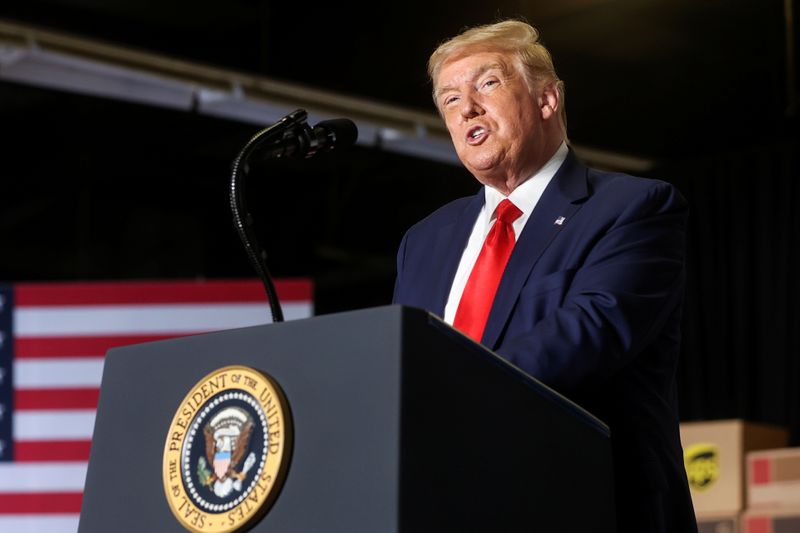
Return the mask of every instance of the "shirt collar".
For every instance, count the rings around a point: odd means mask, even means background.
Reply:
[[[567,157],[569,150],[566,142],[562,142],[552,157],[533,175],[513,190],[508,197],[492,187],[485,185],[485,206],[484,213],[486,225],[491,221],[497,206],[502,200],[508,198],[523,212],[522,219],[529,217],[546,187]]]

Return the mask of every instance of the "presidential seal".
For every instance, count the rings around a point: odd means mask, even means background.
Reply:
[[[240,366],[228,366],[212,372],[197,383],[182,401],[172,421],[164,448],[163,465],[163,481],[168,503],[174,515],[185,528],[194,532],[232,532],[251,524],[265,514],[279,493],[288,465],[291,449],[291,429],[288,405],[276,382],[266,375],[251,368]]]

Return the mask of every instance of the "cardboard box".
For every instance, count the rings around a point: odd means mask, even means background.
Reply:
[[[788,508],[800,510],[800,448],[785,448],[773,450],[751,452],[747,453],[747,485],[748,509],[779,508]]]
[[[688,422],[681,424],[680,429],[688,478],[695,510],[698,516],[713,515],[732,515],[741,512],[745,508],[746,494],[745,456],[748,451],[785,447],[788,441],[788,433],[786,429],[770,425],[751,423],[740,420],[722,420],[705,422]]]
[[[800,532],[800,509],[784,509],[780,510],[749,510],[744,513],[742,517],[742,533],[796,533]]]
[[[703,515],[697,516],[698,533],[740,533],[740,517],[738,513],[731,515]]]

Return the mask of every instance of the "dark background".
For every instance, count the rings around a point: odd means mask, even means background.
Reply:
[[[0,18],[174,57],[432,113],[424,62],[436,44],[467,26],[520,15],[540,28],[566,86],[569,135],[575,144],[652,159],[657,165],[645,174],[675,183],[691,203],[689,274],[680,375],[683,420],[739,417],[791,426],[794,444],[800,443],[799,253],[800,216],[792,206],[799,193],[796,59],[786,55],[787,41],[797,47],[797,1],[759,0],[590,0],[376,4],[360,9],[258,0],[174,2],[134,0],[2,1]],[[0,236],[3,245],[0,281],[38,280],[253,277],[253,273],[233,229],[226,196],[231,161],[257,127],[193,114],[0,82]],[[315,280],[317,314],[387,304],[391,297],[396,246],[408,226],[449,199],[478,190],[475,181],[461,168],[358,146],[347,154],[256,167],[248,183],[248,197],[274,276],[309,276]],[[795,11],[787,21],[786,5]]]

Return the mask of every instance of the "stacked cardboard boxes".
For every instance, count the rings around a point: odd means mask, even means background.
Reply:
[[[705,422],[688,422],[681,424],[681,436],[687,473],[700,533],[742,533],[740,519],[746,504],[746,454],[750,451],[784,447],[788,440],[788,432],[783,428],[769,425],[752,423],[741,420],[721,420]]]
[[[779,449],[747,453],[747,482],[748,508],[743,517],[744,533],[800,533],[800,447]]]

